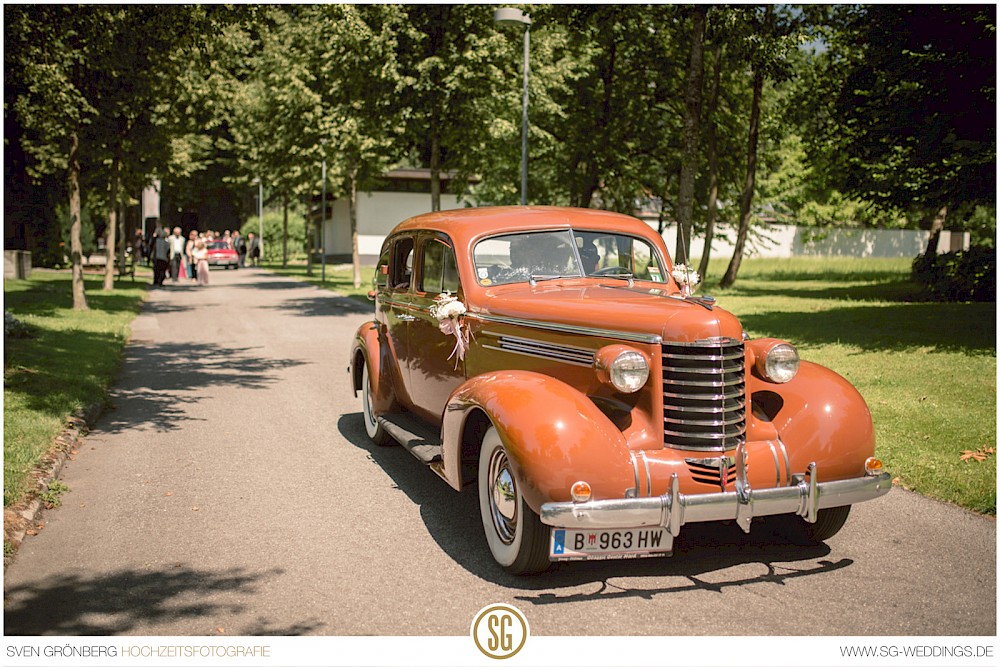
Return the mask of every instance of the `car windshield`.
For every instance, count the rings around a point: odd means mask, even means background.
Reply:
[[[619,233],[584,230],[562,230],[556,231],[528,232],[504,235],[482,240],[475,246],[474,259],[478,281],[482,286],[500,285],[550,277],[616,276],[632,276],[637,279],[663,283],[663,272],[656,252],[646,241]]]
[[[208,249],[213,250],[218,250],[229,249],[229,245],[224,242],[215,242],[208,244]]]
[[[479,283],[486,286],[528,281],[533,277],[547,277],[556,276],[575,277],[583,275],[570,230],[511,234],[490,238],[479,242],[474,251],[474,259]]]

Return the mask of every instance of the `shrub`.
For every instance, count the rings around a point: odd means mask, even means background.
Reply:
[[[929,257],[922,255],[914,259],[912,275],[914,281],[924,287],[929,298],[938,301],[996,301],[996,249],[984,246],[974,246],[967,251],[952,252]]]

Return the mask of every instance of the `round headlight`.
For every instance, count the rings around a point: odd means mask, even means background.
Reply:
[[[793,379],[798,372],[800,361],[797,351],[791,344],[781,343],[771,348],[766,354],[764,366],[764,374],[767,380],[777,383],[786,383]]]
[[[649,374],[649,368],[644,356],[638,352],[626,350],[617,355],[609,368],[609,377],[614,387],[624,393],[633,393],[639,390],[647,381]]]

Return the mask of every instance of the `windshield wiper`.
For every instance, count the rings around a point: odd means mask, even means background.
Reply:
[[[634,287],[634,275],[630,272],[624,271],[622,272],[609,272],[604,274],[596,273],[589,274],[588,277],[609,278],[625,280],[627,281],[629,287]]]
[[[571,278],[577,278],[581,276],[577,275],[559,275],[537,274],[533,274],[529,276],[529,284],[534,287],[538,282],[558,279]]]

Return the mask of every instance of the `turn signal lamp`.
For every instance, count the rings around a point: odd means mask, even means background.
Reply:
[[[865,462],[865,471],[867,475],[875,476],[881,474],[883,471],[883,466],[882,461],[874,457],[868,457]]]
[[[571,496],[574,502],[586,502],[590,500],[592,493],[591,485],[585,481],[576,481],[571,488]]]

